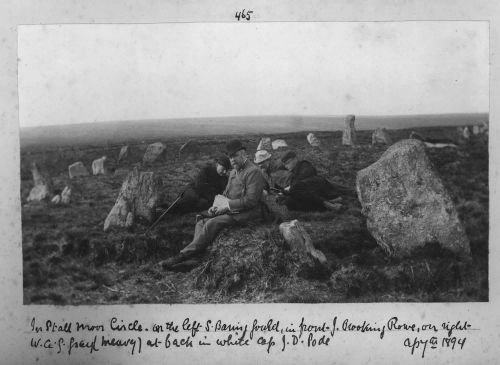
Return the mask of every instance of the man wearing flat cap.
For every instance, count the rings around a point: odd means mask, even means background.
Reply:
[[[231,140],[226,145],[226,151],[233,169],[229,176],[227,185],[222,196],[216,196],[217,203],[208,210],[209,217],[202,218],[196,223],[194,237],[192,241],[176,256],[164,261],[162,265],[164,269],[175,271],[186,271],[191,269],[199,263],[199,256],[213,241],[219,232],[224,228],[239,225],[244,225],[250,222],[260,220],[262,216],[261,200],[265,181],[261,172],[248,158],[245,148],[239,140]]]
[[[323,211],[329,209],[337,209],[332,200],[336,201],[341,200],[341,195],[354,195],[354,190],[347,187],[329,182],[326,178],[317,175],[317,171],[311,163],[305,160],[300,161],[294,151],[289,151],[282,157],[282,161],[286,169],[290,171],[291,175],[290,180],[290,185],[284,189],[286,196],[283,202],[289,210],[312,211]]]
[[[181,198],[170,210],[171,213],[184,214],[190,212],[197,212],[205,210],[209,208],[214,200],[215,196],[222,193],[227,185],[228,177],[231,166],[229,158],[221,153],[214,156],[214,163],[207,163],[201,166],[199,171],[194,178],[192,182],[187,185]],[[161,203],[159,214],[161,214],[162,210],[170,206],[170,202]]]

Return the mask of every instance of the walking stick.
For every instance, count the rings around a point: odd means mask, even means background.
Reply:
[[[186,190],[187,189],[184,189],[169,207],[157,218],[155,222],[153,222],[150,226],[145,232],[145,234],[152,230],[162,219],[175,205],[183,196]]]

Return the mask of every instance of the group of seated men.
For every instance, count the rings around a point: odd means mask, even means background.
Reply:
[[[342,194],[353,194],[351,189],[331,183],[323,177],[318,176],[315,168],[307,161],[300,161],[294,151],[288,151],[281,159],[285,169],[274,175],[271,154],[265,150],[257,151],[253,163],[249,158],[245,146],[238,140],[231,140],[226,145],[226,155],[222,154],[215,156],[215,163],[204,165],[192,183],[187,186],[184,193],[170,211],[179,213],[198,212],[209,208],[205,213],[198,215],[193,240],[176,255],[162,262],[162,268],[171,271],[188,271],[200,264],[200,256],[223,228],[244,225],[262,220],[263,212],[266,212],[265,199],[277,192],[277,200],[290,210],[321,211],[334,207],[332,199],[340,200]]]

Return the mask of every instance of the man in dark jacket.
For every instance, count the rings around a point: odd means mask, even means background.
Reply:
[[[211,205],[216,195],[223,192],[227,184],[229,172],[231,165],[228,157],[223,154],[218,154],[215,158],[213,163],[207,163],[203,165],[193,181],[187,185],[181,198],[172,208],[169,212],[180,214],[184,214],[190,212],[196,212],[208,209]],[[158,213],[170,206],[170,203],[164,203],[159,206],[161,209]]]
[[[341,199],[341,195],[354,195],[354,190],[338,184],[333,184],[326,179],[317,175],[317,171],[311,163],[305,160],[299,161],[295,152],[289,151],[282,157],[282,161],[287,169],[291,172],[290,183],[284,190],[285,196],[284,203],[289,210],[314,211],[323,211],[329,209],[334,209],[335,207],[330,200],[335,199]]]
[[[209,217],[202,218],[196,223],[194,237],[191,243],[186,246],[178,255],[162,262],[163,269],[174,271],[188,271],[199,263],[199,256],[213,241],[219,232],[224,228],[239,225],[243,225],[262,219],[262,209],[261,202],[265,181],[259,168],[252,163],[247,156],[246,149],[239,140],[232,140],[225,146],[233,169],[229,176],[228,183],[222,196],[217,197],[218,202],[208,210]]]

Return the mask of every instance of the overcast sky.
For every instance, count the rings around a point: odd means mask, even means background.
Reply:
[[[47,125],[117,120],[258,115],[341,115],[350,113],[368,115],[488,112],[489,72],[488,24],[484,22],[415,22],[259,23],[245,22],[241,23],[184,23],[125,25],[32,25],[19,27],[19,113],[21,126]]]

